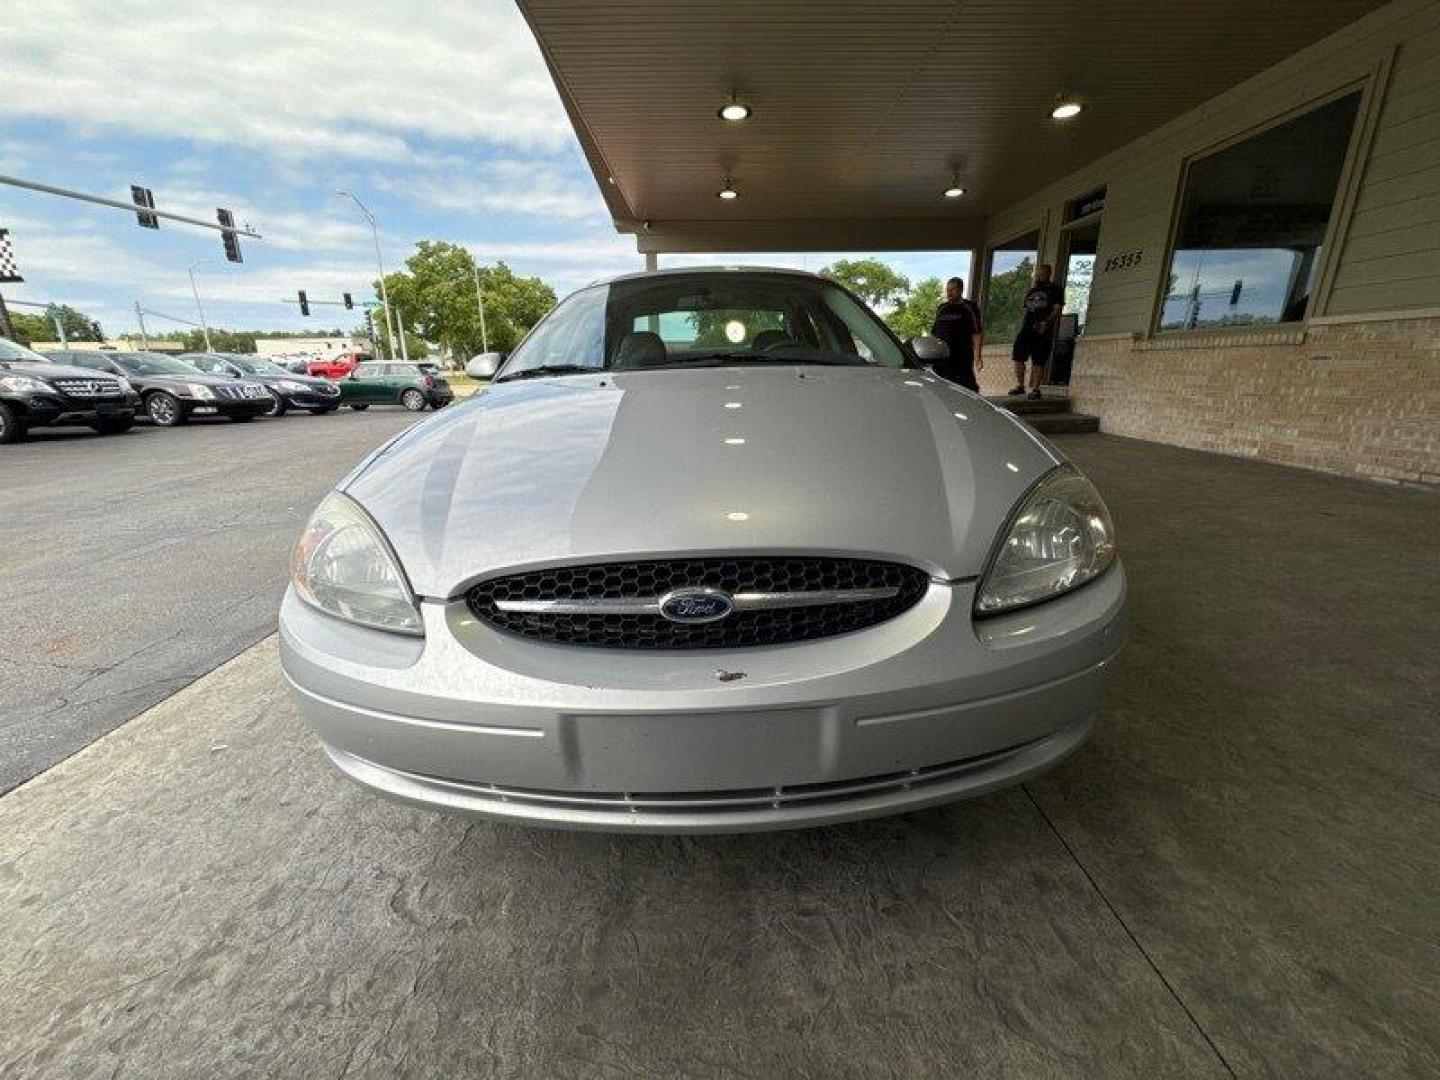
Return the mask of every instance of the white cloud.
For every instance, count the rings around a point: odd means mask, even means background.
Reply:
[[[517,214],[571,221],[604,216],[606,207],[592,182],[569,175],[550,161],[501,159],[470,162],[465,168],[431,174],[385,175],[374,178],[375,187],[434,210],[474,215]]]
[[[147,0],[124,4],[108,0],[10,0],[0,36],[5,72],[0,82],[0,115],[124,129],[142,135],[254,147],[278,156],[391,160],[411,154],[409,139],[478,141],[552,151],[568,142],[570,127],[529,30],[511,0],[418,5],[377,1],[309,0],[305,3]]]

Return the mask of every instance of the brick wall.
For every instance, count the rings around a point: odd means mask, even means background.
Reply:
[[[1104,432],[1342,474],[1405,484],[1440,487],[1440,317],[1314,323],[1304,330],[1278,330],[1270,334],[1213,334],[1141,341],[1114,335],[1079,342],[1070,392],[1076,411],[1099,415]],[[987,393],[1005,391],[1014,381],[1006,350],[987,348],[982,387]]]

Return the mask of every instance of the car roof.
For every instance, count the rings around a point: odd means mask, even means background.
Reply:
[[[828,280],[820,275],[807,271],[790,268],[734,264],[716,264],[712,265],[673,267],[639,271],[596,280],[590,285],[606,285],[618,282],[650,278],[659,278],[692,274],[753,274],[790,276],[822,281]]]

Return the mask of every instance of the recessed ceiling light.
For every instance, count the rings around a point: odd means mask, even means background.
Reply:
[[[738,198],[738,193],[731,179],[727,178],[724,187],[717,193],[719,198],[726,200],[733,200]]]
[[[1084,104],[1076,99],[1061,97],[1053,107],[1050,114],[1053,119],[1060,120],[1067,120],[1079,115],[1084,109]]]
[[[752,114],[749,106],[743,103],[731,100],[718,111],[718,116],[725,121],[738,122],[745,120]]]
[[[967,192],[964,187],[954,184],[943,191],[944,198],[953,199],[961,197]]]

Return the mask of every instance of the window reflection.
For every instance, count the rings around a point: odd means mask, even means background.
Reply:
[[[1357,91],[1192,163],[1187,172],[1179,222],[1158,329],[1171,330],[1292,322],[1304,319],[1317,278],[1324,234],[1328,225],[1360,99]]]
[[[1039,239],[1038,231],[1033,231],[996,246],[991,249],[988,267],[983,321],[987,341],[1012,342],[1018,333],[1023,314],[1023,299],[1033,282]]]

